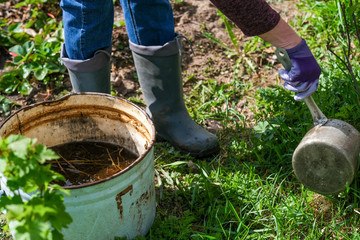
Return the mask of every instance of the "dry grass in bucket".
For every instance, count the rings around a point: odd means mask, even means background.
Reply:
[[[100,142],[85,141],[81,142],[70,142],[52,147],[52,150],[55,151],[60,158],[50,162],[52,165],[52,170],[63,174],[66,180],[62,185],[64,186],[79,185],[85,183],[97,181],[103,179],[123,170],[133,162],[138,156],[138,155],[123,147],[112,143]]]

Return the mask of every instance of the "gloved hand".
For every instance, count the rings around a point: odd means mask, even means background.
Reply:
[[[285,81],[284,88],[290,91],[299,93],[295,95],[294,99],[298,101],[303,99],[313,94],[317,90],[321,69],[314,57],[305,40],[303,39],[300,44],[299,44],[293,48],[286,50],[291,60],[292,64],[290,71],[285,70],[283,69],[279,71],[280,78]]]

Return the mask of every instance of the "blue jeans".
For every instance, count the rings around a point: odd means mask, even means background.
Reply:
[[[111,47],[112,33],[114,17],[114,9],[112,0],[61,0],[60,6],[63,10],[63,18],[65,41],[65,49],[69,58],[77,60],[85,60],[91,58],[97,50],[103,49],[107,49]],[[173,40],[175,35],[173,14],[171,5],[168,0],[120,0],[121,5],[124,13],[127,32],[130,41],[136,44],[146,46],[160,46],[168,42]]]

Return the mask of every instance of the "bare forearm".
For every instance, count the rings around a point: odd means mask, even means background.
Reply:
[[[278,24],[271,30],[258,36],[270,43],[275,47],[288,49],[292,48],[296,46],[300,43],[302,39],[301,38],[285,21],[281,18]]]

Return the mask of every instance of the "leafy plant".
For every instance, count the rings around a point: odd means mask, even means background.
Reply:
[[[38,80],[43,80],[47,75],[51,73],[64,71],[64,69],[60,62],[59,56],[58,54],[61,47],[60,42],[54,42],[50,40],[43,41],[40,35],[35,36],[35,41],[28,41],[21,45],[17,45],[9,49],[13,53],[16,55],[13,62],[20,69],[22,78],[25,79],[29,77],[30,73],[33,73],[35,78]]]
[[[1,115],[8,116],[10,114],[11,106],[14,103],[11,100],[5,97],[0,95],[0,117]]]
[[[59,157],[51,150],[40,144],[36,145],[36,140],[27,138],[19,135],[12,135],[7,138],[0,140],[0,171],[7,180],[7,185],[12,194],[6,196],[2,196],[0,200],[0,210],[6,210],[7,219],[13,223],[12,229],[16,239],[64,239],[60,231],[73,221],[70,216],[65,210],[63,202],[64,195],[69,193],[53,182],[64,180],[63,176],[55,172],[50,169],[51,165],[46,163],[47,160],[55,159]],[[25,199],[24,194],[20,193],[23,192],[30,195],[30,199]]]
[[[13,58],[13,62],[7,64],[8,70],[0,78],[0,91],[4,93],[9,94],[16,92],[24,95],[28,95],[32,89],[31,82],[35,80],[44,82],[45,86],[56,79],[50,75],[56,73],[62,73],[66,70],[60,59],[60,50],[63,37],[62,22],[57,23],[56,19],[52,14],[43,12],[36,4],[43,3],[47,1],[33,0],[19,2],[15,7],[34,6],[31,10],[31,17],[26,24],[19,23],[11,24],[7,27],[7,31],[3,30],[0,31],[0,44],[6,47],[10,47],[9,51]],[[1,25],[6,28],[7,20],[2,20]],[[30,29],[26,34],[24,29]]]
[[[13,46],[17,44],[22,44],[30,39],[29,35],[23,31],[21,23],[16,23],[8,24],[8,20],[6,19],[0,19],[0,46],[9,47]]]

